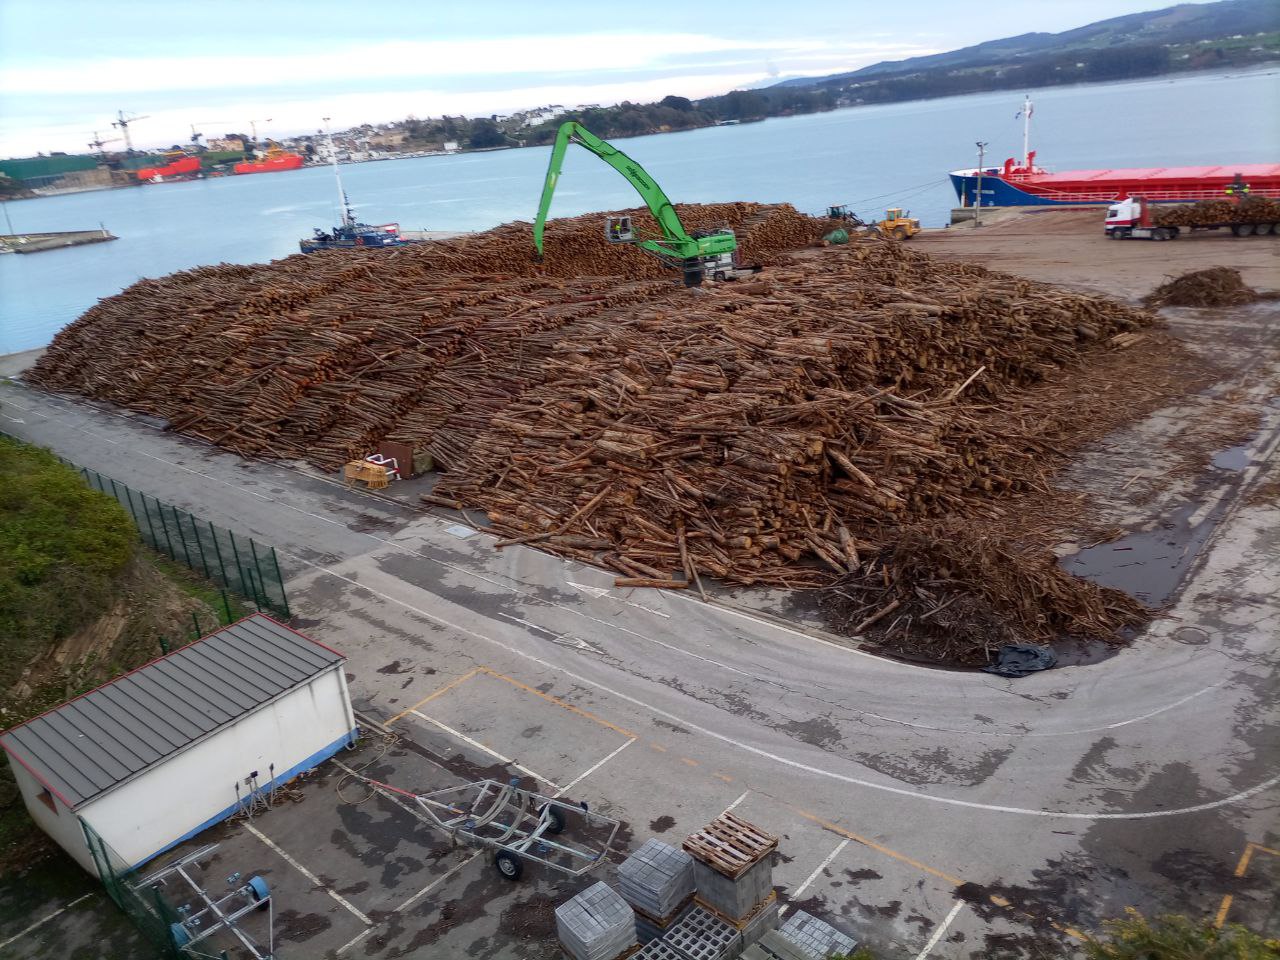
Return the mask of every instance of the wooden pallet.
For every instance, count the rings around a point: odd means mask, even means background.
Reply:
[[[696,905],[739,931],[743,930],[760,913],[767,908],[777,900],[777,890],[772,890],[770,894],[752,908],[744,917],[737,919],[733,918],[706,902],[700,897],[695,895],[693,899]]]
[[[684,850],[711,868],[731,879],[736,879],[752,866],[777,849],[778,839],[730,812],[725,812],[699,831],[689,836],[682,844]]]

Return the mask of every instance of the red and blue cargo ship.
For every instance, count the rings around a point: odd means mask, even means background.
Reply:
[[[1026,99],[1021,114],[1024,120],[1024,149],[1022,162],[1010,157],[1001,167],[952,171],[949,176],[962,207],[993,207],[1107,205],[1132,196],[1141,196],[1152,202],[1191,202],[1230,196],[1243,180],[1252,196],[1280,198],[1280,163],[1252,163],[1203,166],[1098,169],[1051,172],[1036,166],[1036,152],[1028,149],[1029,123],[1034,106]]]

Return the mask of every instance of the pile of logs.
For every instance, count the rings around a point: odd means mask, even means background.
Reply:
[[[844,247],[815,248],[824,225],[786,207],[741,204],[680,208],[689,228],[733,227],[745,261],[768,265],[758,279],[685,290],[678,277],[635,249],[608,245],[598,215],[550,223],[544,264],[532,264],[529,225],[514,223],[480,235],[392,250],[324,252],[265,265],[208,267],[140,283],[100,303],[61,333],[28,378],[50,388],[79,392],[168,419],[172,428],[249,455],[304,459],[331,469],[391,438],[429,452],[444,472],[428,502],[484,510],[503,543],[524,543],[614,569],[622,586],[700,587],[705,576],[731,583],[811,588],[854,575],[911,525],[947,516],[996,516],[1001,495],[1043,486],[1041,467],[1052,440],[989,415],[1013,391],[1025,415],[1027,387],[1150,324],[1152,315],[1110,301],[988,271],[974,264],[938,262],[891,241],[864,239]]]
[[[1280,201],[1262,197],[1249,197],[1238,203],[1229,199],[1203,200],[1193,204],[1167,205],[1157,205],[1153,207],[1154,222],[1158,226],[1196,227],[1236,223],[1280,223]]]
[[[1164,306],[1219,307],[1252,303],[1262,297],[1258,292],[1245,283],[1239,270],[1226,267],[1213,267],[1195,271],[1191,271],[1170,279],[1153,290],[1144,300],[1145,305],[1152,308]]]

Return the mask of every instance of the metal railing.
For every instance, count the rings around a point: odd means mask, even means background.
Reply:
[[[283,580],[274,547],[261,545],[251,538],[217,526],[95,471],[62,460],[82,475],[89,486],[112,497],[128,510],[143,540],[160,553],[253,602],[259,611],[270,610],[287,618],[291,616]]]

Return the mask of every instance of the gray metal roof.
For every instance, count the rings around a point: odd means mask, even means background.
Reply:
[[[0,735],[0,746],[73,809],[94,798],[339,663],[346,659],[335,651],[258,613],[205,637],[10,730]]]

